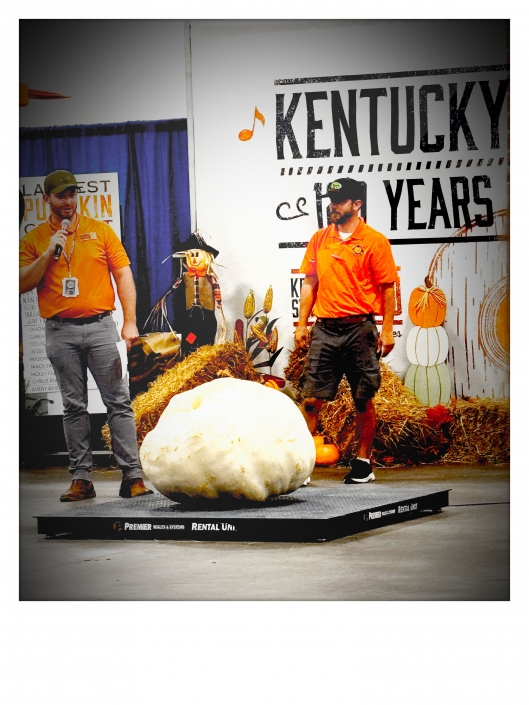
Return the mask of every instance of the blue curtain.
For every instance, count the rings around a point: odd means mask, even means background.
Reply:
[[[122,241],[130,258],[138,293],[137,317],[140,331],[152,307],[169,288],[179,273],[179,264],[171,259],[162,265],[161,261],[178,249],[190,234],[190,212],[187,141],[187,122],[184,118],[173,120],[43,128],[20,128],[20,177],[44,175],[56,169],[67,169],[75,173],[118,172],[121,210]]]

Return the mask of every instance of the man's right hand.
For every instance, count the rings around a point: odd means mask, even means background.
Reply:
[[[56,247],[58,245],[64,250],[66,243],[67,234],[64,230],[59,230],[54,233],[50,239],[49,245],[47,249],[46,253],[48,257],[52,257]]]
[[[57,244],[64,250],[66,243],[66,235],[65,231],[59,230],[51,236],[47,249],[35,260],[30,264],[19,268],[19,291],[21,294],[30,291],[37,286],[44,276],[48,267],[54,266],[55,262],[53,255]]]
[[[295,343],[296,348],[306,349],[309,347],[310,335],[310,330],[308,326],[304,325],[298,324],[294,333]]]

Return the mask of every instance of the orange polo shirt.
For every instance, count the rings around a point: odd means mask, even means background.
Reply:
[[[37,286],[37,291],[40,315],[45,319],[57,315],[68,318],[88,317],[106,311],[115,309],[115,296],[110,273],[129,265],[130,261],[121,242],[110,226],[103,222],[84,216],[79,216],[78,226],[74,234],[68,236],[65,250],[69,253],[75,240],[70,270],[72,276],[78,278],[79,296],[70,298],[62,296],[62,280],[68,276],[68,265],[63,252],[57,262],[52,258],[41,281]],[[20,243],[19,267],[27,266],[40,257],[48,247],[53,232],[49,220],[23,236]]]
[[[389,241],[386,237],[369,226],[360,217],[360,222],[355,232],[343,241],[335,225],[331,225],[316,232],[310,240],[299,272],[309,275],[318,275],[318,291],[313,313],[316,317],[333,318],[372,313],[379,314],[383,313],[383,299],[381,285],[398,281],[398,276]]]

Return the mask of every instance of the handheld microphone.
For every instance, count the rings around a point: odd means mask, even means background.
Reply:
[[[61,254],[63,248],[59,245],[56,245],[53,256],[56,261],[58,260]],[[62,221],[61,228],[62,230],[67,231],[71,224],[69,219],[65,219]]]

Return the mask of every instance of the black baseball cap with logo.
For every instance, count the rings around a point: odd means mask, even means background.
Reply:
[[[76,178],[72,172],[65,170],[57,170],[47,175],[44,182],[44,189],[46,196],[51,193],[56,194],[60,193],[65,190],[73,187],[78,188]]]
[[[331,202],[338,203],[345,201],[349,199],[353,201],[360,200],[364,201],[365,197],[365,185],[362,183],[350,178],[341,178],[329,183],[327,186],[327,191],[323,196],[330,198]]]

